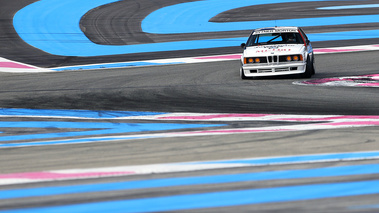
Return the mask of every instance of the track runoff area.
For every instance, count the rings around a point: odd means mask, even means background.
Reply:
[[[0,185],[4,186],[0,191],[0,205],[5,212],[149,212],[191,210],[195,211],[212,208],[293,202],[375,195],[379,194],[379,182],[374,178],[379,172],[379,165],[375,163],[379,156],[377,151],[370,152],[330,153],[315,155],[285,156],[218,161],[190,162],[122,167],[41,171],[0,175]],[[81,139],[65,140],[56,140],[59,134],[50,133],[3,137],[0,147],[2,151],[14,148],[40,147],[60,144],[91,143],[113,140],[141,139],[163,137],[180,137],[202,135],[213,135],[314,130],[374,126],[379,125],[378,116],[314,115],[230,114],[216,114],[186,113],[182,114],[138,112],[103,112],[111,117],[98,117],[98,112],[87,111],[53,110],[2,109],[2,117],[56,118],[85,119],[93,119],[101,122],[92,122],[86,131],[72,132],[67,137],[81,136]],[[159,190],[165,188],[207,186],[219,184],[253,183],[283,180],[305,180],[314,178],[340,178],[354,176],[372,177],[353,181],[321,181],[314,183],[293,184],[252,188],[206,191],[177,194],[173,193],[159,196],[137,197],[130,199],[108,199],[97,201],[81,201],[80,203],[58,204],[48,206],[25,204],[25,208],[7,208],[11,202],[20,203],[24,200],[42,199],[52,202],[61,195],[87,195],[91,193],[101,193],[120,190],[127,194],[133,190],[147,191],[155,188]],[[1,71],[12,72],[51,72],[135,66],[146,66],[167,64],[194,63],[223,60],[239,60],[240,54],[203,56],[187,58],[76,66],[45,69],[5,59],[0,60]],[[57,181],[154,174],[165,174],[173,172],[183,172],[250,167],[270,166],[283,165],[270,171],[243,172],[223,174],[196,175],[173,177],[148,178],[144,180],[108,181],[96,183],[61,184]],[[175,31],[160,32],[150,23],[163,13],[169,12],[168,21],[176,17],[174,12],[184,6],[190,9],[187,15],[191,17],[194,8],[208,8],[214,1],[210,0],[185,4],[180,4],[164,8],[148,16],[142,26],[149,33],[168,33],[203,32],[198,28],[188,29],[169,27],[161,28]],[[52,54],[79,54],[74,51],[78,48],[86,50],[88,46],[67,45],[67,49],[55,48],[63,45],[53,45],[58,39],[53,37],[48,45],[44,42],[32,43],[40,39],[27,37],[31,35],[40,35],[31,29],[26,30],[30,30],[23,39],[33,46]],[[339,77],[328,79],[317,79],[296,83],[306,85],[334,85],[344,81],[352,85],[353,79],[365,78],[371,81],[363,83],[357,80],[355,86],[377,86],[378,75],[365,76]],[[298,122],[294,125],[259,128],[229,128],[219,123],[233,120],[270,121]],[[10,122],[2,122],[3,127],[12,126],[23,128],[75,128],[84,124],[75,122]],[[128,53],[132,47],[107,47],[95,45],[91,42],[82,42],[93,46],[97,51],[83,52],[81,56],[90,56],[108,51],[108,54]],[[335,48],[316,49],[317,54],[333,53],[340,52],[377,50],[378,45],[366,45]],[[218,1],[218,6],[208,16],[235,8],[255,5],[251,1],[234,1],[228,5],[227,1]],[[182,47],[200,48],[212,42],[211,48],[226,45],[225,42],[242,43],[237,37],[214,42],[198,41],[181,43]],[[341,24],[370,22],[377,19],[376,15],[328,19],[328,23]],[[154,121],[154,124],[145,123],[140,126],[124,124],[123,129],[118,125],[106,125],[100,120],[121,119]],[[376,211],[379,207],[377,200],[367,199],[367,205],[351,203],[345,211]],[[204,29],[217,31],[232,30],[242,30],[241,25],[229,26],[214,26],[203,21],[210,17],[199,17],[195,23],[207,23]],[[101,5],[115,2],[114,1],[91,1],[96,3],[82,5],[78,14],[72,14],[70,21],[75,21],[85,12]],[[36,7],[42,10],[57,4],[56,1],[41,0],[27,8],[26,14],[34,13]],[[379,7],[375,4],[361,4],[324,8],[319,8],[325,10],[342,10],[354,8],[368,8]],[[159,124],[158,120],[181,121],[207,121],[205,125],[193,124],[166,125]],[[139,134],[134,135],[128,134],[115,137],[95,137],[92,131],[101,131],[94,134],[126,133],[127,128]],[[357,31],[361,38],[372,38],[378,35],[376,29],[364,32]],[[313,168],[293,169],[284,166],[294,164],[318,164]],[[15,18],[15,27],[20,30],[25,16],[19,13]],[[320,19],[304,19],[302,24],[328,24]],[[328,33],[321,36],[328,39],[332,36],[343,38],[341,33]],[[354,162],[353,165],[322,164],[331,162]],[[55,182],[51,184],[23,187],[25,184]],[[165,51],[172,50],[172,45],[160,44]],[[150,133],[157,130],[170,130],[170,133]],[[138,49],[142,51],[153,51],[153,46]],[[195,131],[180,131],[187,128],[200,128]],[[21,143],[27,138],[32,138],[33,142]],[[178,20],[177,26],[183,26],[184,20]],[[219,122],[217,126],[212,126],[209,121]],[[68,17],[57,14],[59,20]],[[161,27],[166,23],[167,19],[162,19]],[[281,3],[285,1],[270,1],[270,3]],[[69,1],[76,6],[78,1]],[[314,35],[314,41],[321,38]],[[83,37],[75,37],[81,39],[87,39]]]

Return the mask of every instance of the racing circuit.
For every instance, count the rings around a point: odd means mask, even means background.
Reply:
[[[191,0],[155,1],[75,0],[20,0],[14,1],[4,0],[1,7],[0,104],[0,212],[298,212],[379,212],[379,134],[378,55],[379,45],[378,0],[349,1],[283,0],[257,1]],[[244,42],[253,28],[275,26],[301,26],[311,40],[316,56],[316,73],[310,80],[295,76],[267,77],[241,81],[239,71],[240,43]]]

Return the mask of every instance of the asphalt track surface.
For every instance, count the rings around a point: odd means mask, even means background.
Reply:
[[[163,112],[288,114],[305,115],[379,115],[379,96],[376,88],[300,86],[291,83],[302,80],[295,76],[263,78],[242,81],[238,75],[239,61],[226,61],[222,62],[97,70],[28,74],[0,73],[0,107],[5,108],[107,110]],[[378,212],[378,192],[359,193],[339,196],[334,191],[352,192],[358,188],[375,188],[379,175],[377,167],[378,160],[373,159],[365,160],[361,160],[255,166],[236,168],[190,172],[154,174],[6,185],[0,188],[5,193],[12,189],[26,189],[78,185],[76,193],[0,200],[0,210],[26,209],[30,212],[41,212],[40,207],[52,207],[45,212],[53,212],[57,210],[74,212],[74,204],[94,204],[94,206],[83,206],[85,211],[113,212],[107,205],[122,206],[114,211],[127,212],[126,203],[112,203],[116,201],[132,200],[137,201],[129,207],[130,212],[139,212],[134,206],[150,205],[157,207],[153,212],[173,211],[180,212]],[[112,141],[101,143],[70,144],[53,146],[19,147],[0,150],[0,173],[5,174],[83,168],[94,168],[179,162],[317,154],[322,153],[337,153],[378,150],[378,126],[301,131],[239,134]],[[165,6],[167,1],[121,1],[89,12],[81,22],[87,36],[94,42],[106,44],[119,44],[155,42],[189,38],[195,35],[154,35],[142,33],[139,28],[142,17],[160,7]],[[29,46],[19,39],[11,24],[14,12],[33,2],[24,0],[10,1],[2,0],[1,21],[2,36],[0,40],[2,57],[44,67],[50,67],[88,63],[109,62],[182,56],[235,53],[239,51],[238,47],[200,50],[93,57],[66,57],[47,54]],[[186,177],[255,173],[260,174],[271,171],[285,171],[290,174],[307,169],[337,168],[347,166],[359,166],[372,165],[370,172],[347,175],[324,176],[316,175],[306,178],[265,179],[261,181],[239,181],[230,183],[191,185],[182,184],[172,187],[154,187],[138,189],[81,192],[80,186],[87,184],[113,183]],[[316,55],[316,78],[378,74],[378,51],[368,52]],[[212,21],[242,20],[258,17],[235,15],[248,11],[261,10],[264,18],[271,19],[270,10],[281,11],[282,5],[249,7],[219,15]],[[314,47],[344,46],[379,43],[377,39],[314,43]],[[315,2],[298,5],[290,4],[285,6],[298,10],[298,16],[307,16],[313,7],[330,6],[330,2]],[[241,202],[251,195],[268,197],[270,193],[284,193],[293,199],[280,198],[254,204]],[[342,30],[354,29],[377,29],[379,24],[359,24],[351,26],[338,26]],[[271,126],[278,122],[235,122],[231,126]],[[201,206],[204,200],[221,199],[238,200],[226,205],[218,204]],[[306,32],[329,31],[337,26],[308,28]],[[376,13],[377,9],[353,10],[355,15]],[[33,118],[9,117],[1,121],[33,121]],[[216,38],[220,33],[198,33],[201,38]],[[221,36],[244,36],[247,32],[225,32]],[[6,134],[25,134],[26,130],[5,130]],[[184,203],[184,207],[158,208],[162,206],[169,206],[174,202]],[[302,199],[296,197],[306,196],[308,191],[315,191],[315,197]],[[353,5],[353,1],[340,1],[331,5]],[[121,14],[120,8],[129,8],[134,13]],[[255,191],[244,190],[273,189],[261,194]],[[327,12],[317,12],[317,16],[328,16]],[[185,201],[201,204],[185,206]],[[360,1],[366,4],[373,4],[379,1]],[[214,198],[209,192],[215,192],[221,196]],[[348,183],[361,183],[357,187]],[[169,1],[174,4],[186,1]],[[40,121],[51,121],[49,117]],[[324,193],[332,196],[321,195],[325,186]],[[341,9],[338,13],[348,13]],[[237,192],[230,195],[224,192]],[[203,195],[197,198],[190,195]]]
[[[295,77],[280,77],[241,81],[238,74],[239,60],[235,61],[199,64],[171,65],[166,66],[146,67],[111,70],[99,70],[78,72],[48,73],[35,75],[25,74],[14,75],[6,74],[1,74],[3,79],[1,97],[1,105],[6,108],[73,109],[108,110],[175,112],[253,113],[318,114],[367,115],[378,115],[378,96],[376,88],[358,88],[312,87],[292,85],[293,81],[306,80]],[[350,53],[318,56],[316,65],[318,71],[314,78],[328,78],[338,76],[349,76],[376,73],[376,55],[370,52]],[[354,60],[359,57],[359,64]],[[33,88],[27,90],[23,88]]]

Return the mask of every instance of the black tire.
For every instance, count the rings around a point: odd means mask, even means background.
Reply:
[[[300,75],[303,78],[311,78],[312,75],[315,74],[314,59],[313,57],[312,61],[309,56],[307,60],[306,68],[305,72]]]
[[[243,71],[243,70],[242,66],[240,69],[240,75],[241,79],[246,79],[249,77],[246,77]]]
[[[316,72],[315,62],[315,58],[313,54],[312,60],[313,70],[312,74],[313,76]]]

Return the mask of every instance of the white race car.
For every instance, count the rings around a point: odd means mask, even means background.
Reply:
[[[241,46],[244,50],[241,59],[240,77],[243,79],[250,77],[299,74],[304,78],[310,78],[315,72],[314,62],[315,62],[313,50],[311,44],[303,30],[298,27],[272,27],[270,28],[262,28],[254,30],[251,34],[246,44],[242,42]]]

